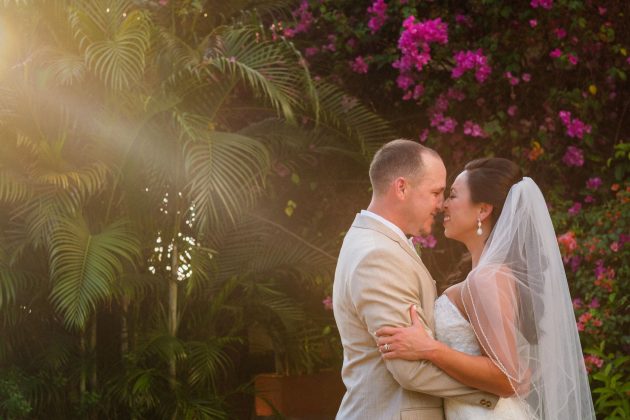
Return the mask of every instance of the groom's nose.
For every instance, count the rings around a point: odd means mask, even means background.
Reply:
[[[437,211],[442,212],[445,199],[444,201],[444,196],[445,195],[441,194],[438,199],[438,202],[436,208]]]

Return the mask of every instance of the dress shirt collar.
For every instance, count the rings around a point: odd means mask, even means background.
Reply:
[[[368,210],[362,210],[361,215],[370,217],[382,223],[395,232],[400,235],[400,237],[404,239],[405,242],[410,243],[409,240],[402,230],[396,225],[390,221],[379,215]]]

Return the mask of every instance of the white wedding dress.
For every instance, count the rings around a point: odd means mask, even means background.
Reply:
[[[434,313],[436,338],[443,343],[456,350],[473,355],[481,355],[480,347],[471,324],[464,318],[457,307],[443,294],[436,300]],[[483,407],[466,403],[452,399],[445,399],[444,404],[445,415],[447,420],[528,420],[536,418],[529,414],[525,404],[516,398],[500,398],[494,410],[489,410]]]

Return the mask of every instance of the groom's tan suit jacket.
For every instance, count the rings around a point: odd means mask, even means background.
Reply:
[[[347,390],[337,415],[337,419],[413,420],[444,419],[442,398],[455,398],[469,403],[491,408],[496,404],[497,397],[468,387],[455,380],[434,365],[426,361],[384,360],[378,350],[373,332],[383,326],[410,326],[409,307],[415,304],[421,318],[430,330],[434,330],[434,304],[437,294],[435,283],[419,256],[401,236],[379,221],[368,216],[358,214],[343,242],[335,274],[333,293],[334,316],[340,333],[344,351],[342,377]]]

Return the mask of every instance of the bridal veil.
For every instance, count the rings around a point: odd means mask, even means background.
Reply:
[[[485,352],[508,377],[517,397],[527,404],[532,418],[543,420],[595,419],[592,401],[571,299],[563,265],[550,215],[541,191],[532,179],[526,177],[511,187],[502,211],[487,241],[479,263],[469,274],[462,289],[462,297],[467,315],[478,339]]]

